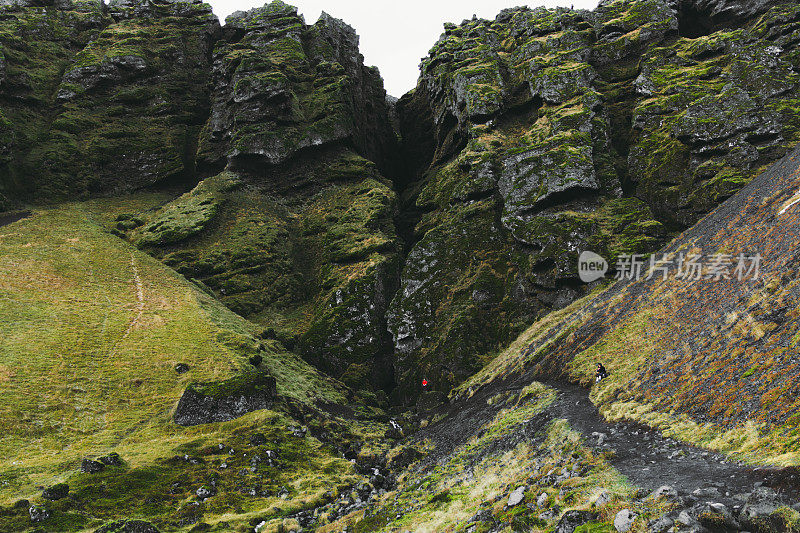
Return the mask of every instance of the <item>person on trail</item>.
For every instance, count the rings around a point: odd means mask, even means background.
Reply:
[[[598,383],[602,380],[606,378],[608,374],[603,364],[598,362],[596,365],[596,383]]]
[[[422,389],[423,391],[427,391],[427,387],[428,383],[427,379],[422,378]]]

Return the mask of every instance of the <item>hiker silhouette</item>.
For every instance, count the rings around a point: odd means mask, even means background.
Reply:
[[[596,382],[599,382],[604,379],[608,376],[606,369],[603,364],[598,362],[596,365]]]

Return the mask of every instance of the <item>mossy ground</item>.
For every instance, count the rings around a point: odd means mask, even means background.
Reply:
[[[350,515],[320,528],[321,531],[338,531],[346,526],[351,532],[410,530],[425,532],[466,531],[487,531],[501,524],[501,531],[552,531],[564,512],[575,509],[597,511],[598,518],[583,527],[588,531],[613,531],[612,521],[617,511],[626,507],[632,507],[640,515],[632,531],[644,531],[648,519],[662,511],[659,504],[631,504],[636,492],[608,463],[606,457],[586,447],[579,434],[575,433],[563,419],[545,423],[541,417],[555,397],[555,391],[535,382],[518,394],[500,394],[490,400],[501,407],[494,419],[481,428],[466,442],[454,450],[442,451],[443,457],[422,467],[413,465],[407,468],[398,480],[398,488],[384,496],[375,508]],[[520,486],[526,486],[526,496],[520,505],[511,508],[506,505],[509,493]],[[577,474],[556,487],[552,484],[556,476],[567,470]],[[602,491],[610,495],[609,502],[598,508],[592,503]],[[429,442],[420,441],[417,446],[429,453],[436,451]],[[541,506],[536,503],[543,493],[547,502]]]
[[[339,404],[347,402],[347,388],[318,373],[275,341],[262,342],[253,337],[261,328],[238,317],[175,272],[103,229],[115,226],[118,214],[145,210],[165,202],[165,195],[155,193],[34,210],[33,216],[0,229],[0,299],[5,302],[0,311],[0,381],[0,410],[2,417],[0,499],[6,505],[24,496],[51,509],[51,519],[41,525],[67,531],[95,527],[106,519],[139,517],[154,520],[167,530],[185,529],[200,519],[213,523],[223,521],[236,528],[254,516],[282,516],[305,506],[329,490],[352,483],[356,476],[350,463],[340,458],[338,451],[310,437],[294,438],[286,426],[296,424],[289,415],[263,410],[230,422],[186,428],[172,424],[172,411],[184,388],[191,382],[214,382],[236,375],[249,366],[247,356],[261,352],[264,366],[278,379],[278,395],[312,406],[318,402]],[[251,431],[264,433],[272,450],[278,453],[280,468],[259,467],[257,476],[235,477],[234,472],[248,465],[241,455]],[[109,467],[101,474],[76,474],[81,460],[113,452],[121,454],[125,467]],[[322,417],[318,423],[338,425],[337,435],[363,439],[385,429],[345,420],[334,422]],[[36,491],[64,480],[72,488],[69,499],[43,503]],[[32,526],[24,508],[19,513],[3,509],[0,528],[18,530]],[[214,477],[219,496],[195,506],[193,492]],[[252,498],[239,493],[247,480],[263,483],[270,496]],[[237,451],[228,459],[216,461],[220,442]],[[187,363],[190,372],[177,374],[175,364]],[[197,465],[183,460],[184,455],[203,458]],[[282,499],[273,488],[288,488],[288,496]],[[220,469],[224,461],[230,462],[230,470]]]

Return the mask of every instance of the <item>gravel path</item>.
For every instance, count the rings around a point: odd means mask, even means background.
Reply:
[[[684,495],[694,494],[697,499],[719,502],[735,508],[742,503],[741,495],[746,495],[761,485],[775,489],[787,503],[800,502],[800,472],[795,469],[760,468],[748,466],[728,460],[722,455],[664,437],[658,432],[633,422],[606,422],[589,399],[587,390],[579,386],[565,383],[549,382],[548,386],[558,390],[558,395],[553,404],[531,422],[540,428],[556,419],[566,419],[573,429],[583,434],[587,445],[600,450],[614,451],[610,463],[634,485],[650,491],[664,485],[671,485]],[[447,458],[454,449],[479,431],[480,427],[492,420],[499,407],[487,405],[486,399],[503,392],[516,393],[529,383],[528,379],[520,378],[511,383],[498,384],[481,389],[471,398],[443,406],[438,412],[447,415],[443,420],[416,433],[414,439],[431,439],[437,448],[419,464],[423,469]],[[508,446],[516,445],[516,439]]]
[[[576,385],[556,383],[546,383],[559,391],[558,399],[548,408],[548,413],[554,418],[567,419],[572,428],[583,433],[588,444],[598,449],[615,450],[610,463],[635,485],[650,491],[664,485],[671,485],[680,492],[688,494],[700,488],[699,496],[730,505],[736,505],[735,495],[750,493],[758,483],[774,488],[790,502],[800,501],[799,478],[792,480],[796,473],[785,470],[770,468],[755,468],[727,460],[724,455],[697,448],[669,438],[664,438],[661,433],[631,422],[610,423],[604,420],[589,399],[587,390]],[[714,493],[716,488],[720,495]]]

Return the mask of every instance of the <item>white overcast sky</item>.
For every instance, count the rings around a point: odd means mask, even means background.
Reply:
[[[595,9],[598,0],[540,0],[527,4],[512,0],[408,0],[404,1],[368,0],[284,0],[290,4],[296,6],[309,25],[315,23],[322,10],[354,27],[360,37],[360,48],[367,64],[376,66],[380,69],[388,93],[398,97],[414,87],[419,73],[418,67],[421,58],[425,57],[442,32],[444,22],[459,23],[475,14],[481,18],[493,19],[501,9],[521,5],[554,7],[559,5],[579,9]],[[215,13],[224,24],[224,18],[234,11],[250,9],[264,4],[265,0],[206,0],[212,5]]]

